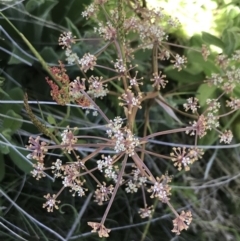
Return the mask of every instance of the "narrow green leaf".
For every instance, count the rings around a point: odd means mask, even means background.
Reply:
[[[4,100],[9,100],[9,102],[12,100],[23,100],[23,92],[21,88],[17,87],[16,88],[12,88],[8,93],[8,96],[5,96]],[[19,114],[22,108],[23,104],[15,104],[7,103],[6,105],[5,103],[0,105],[0,113],[6,114],[8,110],[12,109],[15,112]]]
[[[47,64],[38,52],[28,40],[9,20],[0,10],[0,15],[5,19],[16,32],[23,40],[32,52],[42,65],[43,67],[46,71],[56,83],[61,86],[61,84],[57,81],[55,77],[50,70]],[[54,1],[54,3],[55,3],[57,4],[58,3]]]
[[[236,43],[237,43],[236,40],[237,36],[231,31],[225,30],[223,33],[222,38],[225,45],[225,48],[223,50],[226,55],[231,55],[235,49]]]
[[[33,62],[33,58],[32,60],[29,56],[26,55],[22,52],[16,47],[14,46],[12,50],[11,49],[12,55],[11,53],[10,58],[8,62],[9,65],[14,64],[20,64],[24,63],[31,66]]]
[[[224,44],[222,40],[215,36],[206,32],[202,31],[202,38],[204,42],[210,45],[213,45],[223,49],[224,48]]]
[[[45,0],[30,0],[26,3],[25,8],[28,12],[31,12],[37,9],[44,1]]]
[[[22,150],[12,147],[10,150],[9,155],[11,159],[19,169],[26,173],[30,173],[30,170],[31,172],[33,168],[30,161],[26,157],[29,153],[29,151]],[[11,143],[13,146],[17,146],[17,144],[16,143],[12,141]]]
[[[6,114],[9,118],[6,117],[3,122],[3,128],[6,129],[6,128],[11,130],[12,134],[13,133],[17,130],[21,128],[22,124],[22,118],[23,120],[22,116],[21,116],[12,110],[8,110]]]
[[[43,0],[45,1],[41,1],[37,4],[39,4],[32,13],[33,15],[37,15],[39,17],[43,20],[47,20],[49,19],[51,15],[51,11],[53,8],[58,2],[59,1],[51,0]],[[38,25],[37,29],[34,25],[32,30],[35,38],[41,40],[43,32],[44,24],[40,25]]]
[[[79,38],[81,37],[81,35],[77,28],[76,27],[68,17],[65,18],[65,19],[67,23],[67,27],[73,34],[75,36]]]

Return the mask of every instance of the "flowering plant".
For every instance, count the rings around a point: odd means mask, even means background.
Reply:
[[[38,180],[46,176],[46,172],[50,171],[54,177],[62,180],[63,187],[58,192],[53,194],[47,193],[44,197],[47,201],[42,205],[49,212],[59,208],[59,198],[64,189],[69,189],[73,196],[83,197],[89,189],[87,181],[91,177],[95,184],[94,201],[99,205],[107,204],[107,208],[100,222],[87,222],[94,232],[98,232],[99,237],[108,237],[111,230],[105,227],[105,221],[120,187],[124,188],[127,194],[142,192],[142,206],[139,210],[139,214],[143,218],[151,217],[154,207],[150,204],[149,197],[167,205],[174,215],[172,232],[179,235],[181,231],[188,228],[192,220],[192,214],[190,210],[178,212],[170,202],[172,176],[166,170],[162,170],[161,175],[157,175],[145,156],[151,156],[172,162],[178,171],[189,171],[194,162],[200,160],[204,154],[203,149],[198,147],[198,141],[212,131],[218,133],[221,142],[229,144],[233,137],[231,130],[222,129],[220,119],[234,112],[240,108],[239,100],[230,95],[239,82],[239,70],[233,67],[235,63],[239,61],[239,52],[234,53],[232,57],[228,58],[224,55],[219,55],[215,61],[222,71],[206,78],[207,83],[220,89],[221,93],[215,98],[207,99],[205,105],[201,106],[195,96],[189,97],[182,107],[172,107],[164,98],[161,93],[171,82],[159,67],[161,61],[169,61],[176,70],[180,71],[187,66],[187,58],[176,53],[170,49],[171,43],[168,42],[168,32],[180,25],[179,21],[164,13],[164,9],[147,9],[136,2],[125,5],[124,0],[119,0],[116,9],[109,11],[107,7],[107,0],[95,0],[81,15],[87,19],[98,19],[98,26],[94,28],[94,35],[100,35],[97,44],[99,48],[97,52],[93,53],[88,52],[79,57],[75,49],[75,44],[85,39],[75,37],[71,32],[63,32],[59,38],[59,44],[65,51],[67,65],[77,65],[79,72],[79,76],[75,76],[73,81],[67,73],[66,66],[60,61],[58,67],[50,67],[51,77],[45,77],[51,89],[51,96],[59,105],[76,104],[87,114],[100,117],[102,126],[101,135],[78,135],[78,127],[67,126],[65,130],[55,136],[49,135],[53,142],[47,142],[38,137],[30,137],[27,147],[31,152],[29,158],[35,160],[33,167],[32,175]],[[155,101],[177,121],[178,127],[173,129],[151,132],[149,114],[151,107],[150,101]],[[182,133],[191,137],[193,143],[190,147],[186,145],[173,147],[171,151],[159,153],[152,147],[152,139],[171,134]],[[151,51],[151,73],[148,77],[139,69],[135,55],[141,51]],[[106,96],[110,96],[121,108],[121,113],[112,118],[108,118],[108,111],[103,110],[100,105]],[[48,152],[55,149],[62,149],[70,161],[59,158],[53,161],[50,166],[46,166],[45,159]],[[220,102],[225,94],[231,98],[226,103],[226,107],[232,109],[222,114]],[[174,111],[193,119],[188,123],[184,124],[179,120]],[[102,65],[101,54],[105,51],[112,53],[112,58]],[[194,50],[201,53],[206,61],[210,52],[204,44],[201,49]],[[137,122],[137,117],[140,113],[144,113],[145,121],[143,129]],[[91,149],[80,155],[80,151],[86,147]],[[100,70],[105,70],[105,75],[97,74]],[[29,109],[26,98],[25,107]],[[189,110],[192,114],[185,114]],[[90,41],[95,39],[86,39]]]

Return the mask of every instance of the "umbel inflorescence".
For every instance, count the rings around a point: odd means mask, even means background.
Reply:
[[[77,128],[67,127],[60,135],[56,136],[59,143],[49,144],[38,137],[30,137],[28,148],[32,153],[28,156],[35,161],[32,174],[37,180],[46,176],[46,171],[50,170],[53,176],[62,180],[63,187],[57,194],[45,194],[46,202],[42,205],[49,212],[59,208],[59,195],[67,187],[73,196],[83,197],[88,190],[84,176],[90,176],[95,183],[94,201],[101,205],[107,202],[107,208],[100,222],[87,222],[100,237],[108,237],[110,230],[105,227],[105,221],[119,187],[123,187],[128,194],[142,192],[143,198],[143,206],[138,212],[143,219],[152,215],[152,207],[147,201],[146,196],[155,199],[169,206],[175,216],[172,232],[179,235],[181,231],[188,228],[192,220],[192,215],[190,210],[183,211],[179,214],[170,203],[172,177],[164,170],[162,176],[155,176],[144,159],[145,154],[156,156],[170,161],[179,170],[188,171],[193,163],[202,158],[203,150],[198,147],[198,140],[203,137],[210,131],[217,131],[220,141],[229,144],[233,137],[230,130],[221,130],[220,118],[232,113],[240,108],[240,100],[230,97],[225,106],[230,109],[227,113],[222,114],[220,100],[226,92],[229,96],[240,80],[240,70],[234,67],[234,63],[239,61],[240,53],[236,52],[231,58],[221,55],[217,57],[216,62],[224,71],[206,78],[206,82],[221,89],[222,93],[216,99],[207,99],[205,108],[201,109],[197,97],[189,97],[183,106],[184,110],[191,112],[192,120],[183,127],[144,135],[136,134],[136,116],[139,111],[143,111],[143,105],[146,100],[160,100],[159,93],[169,82],[166,77],[159,69],[159,61],[169,60],[180,72],[187,64],[187,58],[171,51],[168,47],[168,37],[167,30],[175,28],[180,24],[177,20],[165,14],[163,9],[153,9],[143,8],[137,3],[124,6],[131,12],[124,12],[120,0],[116,9],[108,11],[106,7],[108,0],[95,0],[81,15],[87,19],[91,18],[98,19],[94,32],[101,37],[103,46],[98,53],[85,53],[79,57],[72,46],[83,39],[76,38],[71,32],[62,33],[59,38],[59,44],[65,51],[67,64],[76,65],[79,69],[79,75],[72,79],[68,76],[64,63],[60,62],[58,67],[51,67],[50,70],[54,79],[45,78],[51,89],[51,97],[60,105],[65,105],[71,102],[76,104],[85,111],[101,116],[105,126],[105,132],[102,137],[77,135]],[[168,155],[155,153],[148,149],[148,142],[155,137],[179,132],[192,136],[194,143],[193,147],[174,147]],[[140,49],[149,49],[153,50],[152,61],[152,74],[147,80],[140,76],[137,67],[134,63],[134,53]],[[110,94],[109,83],[114,83],[121,88],[116,88],[114,96],[122,110],[122,115],[109,120],[107,114],[96,104]],[[48,152],[54,149],[60,149],[71,156],[71,162],[66,162],[57,158],[50,167],[45,166],[44,160]],[[116,53],[106,66],[102,66],[98,62],[102,52],[108,48],[113,49]],[[106,69],[111,73],[108,78],[92,74],[97,69]],[[78,148],[88,147],[94,150],[81,157],[78,152]],[[209,53],[205,45],[201,50],[196,50],[202,53],[205,60]],[[138,39],[138,45],[133,48],[131,44],[132,39]],[[95,167],[90,167],[87,163],[95,159]],[[103,150],[107,151],[111,150],[114,154],[101,154]],[[145,88],[149,83],[153,87],[150,91]],[[99,11],[104,16],[99,18]],[[102,177],[99,181],[99,172]],[[87,140],[86,144],[81,140]]]

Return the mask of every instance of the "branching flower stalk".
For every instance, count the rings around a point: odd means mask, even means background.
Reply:
[[[124,173],[126,164],[127,162],[128,157],[129,156],[125,155],[124,160],[122,162],[122,167],[120,172],[119,173],[117,181],[113,192],[110,200],[103,216],[100,223],[100,226],[104,226],[104,223],[106,219],[113,202],[119,187]],[[106,233],[102,236],[107,237],[109,236],[108,233]],[[89,225],[91,226],[90,223]]]
[[[192,220],[191,210],[183,211],[179,214],[170,202],[172,176],[168,175],[167,170],[162,170],[163,175],[159,176],[150,168],[145,154],[169,161],[179,170],[189,171],[193,163],[201,159],[204,153],[202,149],[198,148],[198,141],[210,131],[214,131],[219,135],[220,141],[229,144],[233,137],[231,130],[226,130],[221,126],[219,119],[240,109],[240,100],[230,95],[235,87],[240,83],[240,70],[233,64],[240,61],[240,52],[236,52],[227,62],[225,56],[218,56],[216,62],[219,66],[223,66],[225,73],[217,74],[207,77],[206,82],[221,89],[222,93],[216,99],[207,99],[205,106],[200,106],[198,99],[194,97],[189,97],[183,106],[184,112],[191,111],[191,114],[184,114],[192,120],[183,127],[174,129],[157,131],[153,133],[147,133],[150,126],[149,115],[152,106],[144,103],[162,101],[160,97],[161,92],[169,82],[166,75],[159,71],[159,61],[168,60],[180,71],[186,67],[187,58],[170,50],[168,40],[168,30],[176,28],[180,23],[171,17],[164,13],[163,9],[149,9],[141,6],[137,3],[128,5],[122,0],[118,0],[117,8],[109,12],[105,8],[106,0],[96,0],[82,13],[82,17],[95,19],[96,25],[94,32],[100,36],[103,46],[95,55],[87,51],[83,56],[78,56],[73,50],[72,46],[83,39],[78,39],[69,32],[60,34],[59,44],[65,51],[67,64],[75,64],[79,69],[79,76],[69,77],[63,63],[59,61],[59,67],[49,67],[50,74],[61,84],[57,85],[47,76],[46,80],[51,89],[51,97],[60,105],[65,105],[71,102],[76,104],[88,114],[100,115],[106,131],[99,130],[101,136],[83,134],[77,135],[77,128],[68,127],[59,135],[53,137],[55,144],[50,144],[42,140],[40,136],[30,137],[27,149],[32,153],[27,156],[33,160],[33,168],[32,175],[37,179],[45,177],[44,171],[51,171],[55,178],[61,179],[63,186],[57,194],[48,194],[44,196],[47,201],[43,206],[49,213],[58,208],[60,194],[66,187],[75,196],[83,197],[88,190],[84,176],[90,176],[95,184],[94,201],[99,205],[108,204],[100,223],[94,222],[87,222],[100,237],[108,237],[111,230],[104,226],[107,216],[114,201],[119,188],[125,188],[127,193],[136,193],[140,188],[143,198],[143,208],[139,208],[139,214],[143,219],[152,216],[152,206],[147,203],[147,197],[153,198],[169,206],[175,217],[172,231],[178,235],[189,227]],[[149,143],[151,139],[177,133],[182,133],[192,136],[193,148],[174,147],[170,153],[156,153]],[[140,49],[152,49],[152,73],[147,79],[143,78],[144,73],[137,70],[138,66],[134,62],[134,54]],[[104,98],[110,96],[115,99],[121,109],[122,117],[116,116],[112,119],[108,119],[108,112],[102,109],[98,103]],[[55,160],[50,167],[45,167],[45,159],[48,151],[59,149],[72,156],[74,161],[66,162],[64,158]],[[142,136],[136,120],[137,114],[142,111],[146,114],[146,121]],[[106,65],[102,65],[100,57],[108,49],[116,51]],[[227,95],[231,97],[225,107],[232,109],[225,113],[221,113],[220,99]],[[31,120],[46,134],[42,126],[31,117],[31,113],[25,97],[25,107],[29,113]],[[81,158],[78,154],[78,150],[85,147],[92,148],[94,151],[86,151],[86,156]],[[172,107],[166,102],[167,107],[179,114],[183,113],[182,106]],[[96,74],[102,69],[107,70],[109,76],[105,77]],[[205,45],[201,51],[205,60],[209,53]],[[105,15],[105,21],[98,17],[98,11]],[[104,155],[100,152],[111,150],[114,154]],[[137,41],[137,46],[133,49],[133,41]],[[95,167],[89,167],[89,163],[93,163]],[[98,174],[102,174],[100,179]]]

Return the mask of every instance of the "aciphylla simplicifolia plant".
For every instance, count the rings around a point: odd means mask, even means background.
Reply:
[[[101,136],[77,135],[77,127],[67,127],[61,134],[53,136],[42,128],[42,132],[53,140],[48,142],[43,140],[40,136],[30,137],[27,149],[32,152],[27,156],[34,161],[32,175],[38,180],[46,176],[48,172],[62,181],[63,187],[56,193],[47,193],[44,197],[47,201],[42,205],[49,212],[59,208],[61,192],[68,188],[73,196],[83,197],[88,190],[86,176],[92,178],[95,185],[94,200],[99,205],[107,204],[107,206],[100,222],[94,222],[89,219],[88,225],[92,228],[92,232],[98,232],[99,237],[108,237],[111,230],[106,227],[105,221],[120,187],[130,194],[142,191],[143,205],[138,214],[143,218],[151,217],[153,206],[146,201],[154,199],[167,205],[174,215],[172,232],[179,235],[182,230],[187,230],[192,220],[192,210],[176,211],[170,201],[172,177],[164,169],[162,175],[158,176],[151,169],[145,159],[146,154],[170,161],[178,170],[188,171],[193,163],[201,159],[204,153],[198,146],[199,140],[211,131],[215,131],[223,143],[229,144],[233,136],[231,131],[221,127],[220,118],[231,114],[240,108],[240,100],[230,96],[238,82],[240,74],[239,69],[233,67],[240,59],[240,52],[236,52],[230,57],[223,55],[217,55],[216,63],[221,71],[206,78],[206,82],[210,85],[220,89],[221,93],[216,99],[207,99],[205,105],[201,107],[198,100],[195,96],[188,98],[183,106],[183,112],[180,107],[177,112],[193,119],[179,128],[161,131],[149,134],[146,126],[142,134],[137,131],[136,115],[145,109],[144,102],[151,100],[165,101],[161,96],[161,92],[169,82],[166,77],[159,69],[159,62],[167,61],[180,72],[187,64],[187,58],[176,53],[169,48],[168,36],[167,32],[178,27],[180,23],[175,19],[165,14],[163,9],[149,9],[137,3],[119,0],[114,10],[108,10],[107,0],[96,0],[91,5],[87,6],[81,16],[96,22],[94,30],[99,45],[103,44],[97,53],[86,52],[80,57],[74,50],[74,45],[79,41],[84,41],[84,39],[78,39],[70,32],[63,32],[59,38],[59,45],[65,50],[67,65],[77,65],[79,72],[79,76],[69,77],[64,64],[60,61],[58,67],[49,67],[52,75],[45,78],[51,89],[51,97],[60,105],[74,103],[88,113],[101,118],[105,129]],[[148,144],[154,138],[181,132],[193,139],[193,147],[175,147],[167,154],[160,154],[152,151]],[[138,66],[134,62],[134,55],[139,49],[152,51],[152,75],[147,79],[139,76]],[[108,95],[114,97],[122,110],[122,115],[111,119],[107,118],[108,113],[100,108],[99,104]],[[47,153],[55,149],[62,149],[66,155],[71,156],[72,162],[66,162],[60,159],[54,160],[50,166],[46,166],[44,159]],[[116,54],[105,66],[98,64],[98,60],[107,48]],[[208,46],[203,45],[201,49],[196,49],[206,61],[209,54]],[[108,78],[90,74],[102,69],[106,70],[110,74]],[[224,95],[229,97],[224,109],[227,113],[222,113],[221,109],[220,100]],[[34,118],[25,96],[25,106],[30,117],[34,123]],[[84,147],[93,149],[84,155],[80,156],[78,150]],[[41,125],[35,119],[35,123],[41,130]],[[114,90],[113,86],[121,87]],[[94,162],[94,167],[88,164]],[[152,89],[146,88],[147,84]],[[188,111],[192,113],[184,113]]]

